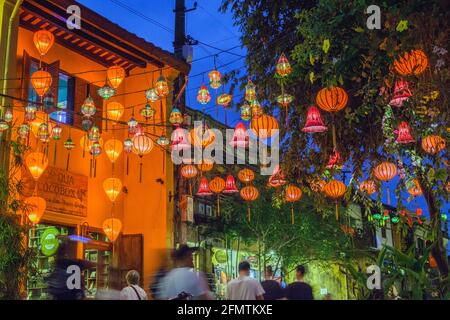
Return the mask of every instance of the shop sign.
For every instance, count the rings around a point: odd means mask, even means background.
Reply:
[[[41,251],[45,256],[51,256],[55,254],[58,249],[59,245],[58,235],[60,234],[57,228],[53,227],[49,227],[44,230],[40,237],[40,241]]]

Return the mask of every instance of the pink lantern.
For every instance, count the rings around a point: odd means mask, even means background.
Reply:
[[[209,183],[206,177],[202,177],[200,183],[198,191],[196,195],[199,196],[207,196],[212,195],[212,193],[209,187]]]
[[[390,105],[397,107],[399,107],[403,106],[403,103],[409,99],[412,95],[408,85],[408,82],[402,79],[396,81],[394,89],[394,95],[391,101],[390,100]]]
[[[228,175],[227,179],[226,177],[225,187],[223,191],[223,193],[228,194],[235,193],[239,192],[239,191],[236,186],[234,177],[232,175]]]
[[[396,141],[397,143],[402,144],[407,144],[415,142],[415,141],[410,132],[410,128],[408,124],[404,121],[402,121],[399,125],[397,131],[398,131],[398,135]]]
[[[306,122],[305,126],[302,130],[303,132],[310,133],[314,133],[323,132],[327,130],[327,128],[324,123],[321,117],[321,115],[318,109],[313,105],[308,109]]]
[[[332,169],[342,167],[342,164],[341,157],[338,151],[336,150],[334,150],[332,155],[330,156],[329,161],[326,167],[326,169]]]
[[[244,148],[248,147],[249,142],[249,138],[246,127],[245,126],[242,122],[239,122],[236,126],[234,130],[232,141],[231,140],[230,144],[233,148],[240,147],[244,147]]]
[[[187,133],[187,131],[182,128],[178,128],[173,131],[171,138],[172,142],[171,146],[173,151],[177,151],[186,150],[190,148],[191,146],[188,140]]]

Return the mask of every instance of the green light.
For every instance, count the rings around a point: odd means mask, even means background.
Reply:
[[[398,216],[395,216],[391,218],[391,222],[395,224],[397,224],[400,220]]]
[[[443,221],[447,221],[448,218],[446,214],[441,214],[441,220]]]
[[[377,213],[372,215],[373,219],[378,220],[380,220],[382,216],[380,215],[382,214]]]

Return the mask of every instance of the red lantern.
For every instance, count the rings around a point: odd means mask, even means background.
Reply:
[[[233,148],[240,147],[246,148],[248,146],[249,142],[249,138],[246,127],[245,126],[242,122],[239,122],[236,126],[234,130],[232,141],[230,141],[230,144]]]
[[[226,179],[225,186],[223,193],[228,194],[239,192],[239,191],[236,186],[234,177],[232,175],[228,175]]]
[[[284,53],[283,52],[278,60],[276,67],[276,72],[279,76],[284,77],[288,76],[292,71],[292,69],[288,60]]]
[[[339,214],[338,205],[337,201],[344,196],[345,192],[346,192],[347,188],[343,182],[336,180],[331,180],[324,186],[323,191],[327,196],[328,197],[335,200],[336,202],[336,221],[340,220],[339,219]]]
[[[302,130],[303,132],[310,133],[314,133],[323,132],[327,130],[327,128],[324,123],[321,117],[321,115],[318,109],[318,108],[313,105],[308,109],[306,121],[305,126]]]
[[[202,84],[198,92],[197,99],[198,102],[203,105],[208,103],[209,101],[210,103],[211,98],[210,94],[206,86],[202,83]]]
[[[396,141],[397,143],[402,144],[407,144],[412,143],[415,141],[410,132],[410,128],[408,124],[404,121],[403,121],[399,124],[398,129],[398,135]]]
[[[279,187],[285,184],[286,184],[285,176],[284,175],[281,170],[279,165],[277,165],[274,169],[274,170],[273,174],[269,177],[268,184],[269,186],[274,187]]]
[[[209,187],[209,183],[206,177],[202,177],[200,182],[198,191],[196,195],[199,196],[208,196],[212,195],[212,193]]]
[[[408,82],[404,80],[401,79],[395,82],[394,95],[391,101],[390,100],[390,105],[397,107],[399,107],[403,106],[403,103],[409,99],[412,95],[412,94],[408,86]]]
[[[251,220],[251,213],[249,203],[250,202],[254,201],[259,197],[259,193],[258,189],[253,186],[247,186],[243,188],[242,188],[240,192],[240,194],[241,198],[247,202],[248,206],[248,222],[252,221]]]
[[[329,161],[327,165],[326,164],[326,169],[331,169],[338,168],[342,167],[342,162],[341,157],[338,151],[336,150],[334,150],[332,155],[330,155]]]

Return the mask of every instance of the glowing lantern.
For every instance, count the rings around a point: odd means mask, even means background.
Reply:
[[[333,152],[330,156],[329,160],[326,166],[326,169],[330,169],[341,168],[342,166],[342,162],[341,157],[338,151],[337,150],[333,150]]]
[[[398,131],[398,135],[396,141],[397,143],[402,144],[407,144],[412,143],[415,141],[410,132],[410,128],[408,124],[404,121],[402,121],[399,125],[397,131]]]
[[[359,186],[360,191],[363,192],[367,193],[369,196],[378,191],[375,183],[375,181],[371,180],[364,180],[366,181],[362,181]]]
[[[211,171],[214,165],[213,161],[206,159],[204,159],[201,163],[197,164],[198,167],[201,172],[206,172]]]
[[[263,111],[261,106],[258,100],[256,100],[256,99],[252,101],[250,105],[251,111],[251,115],[253,119],[256,119],[262,116],[263,115]]]
[[[117,89],[125,78],[125,71],[122,67],[118,66],[112,66],[107,69],[107,77],[110,84],[112,88]]]
[[[270,187],[274,187],[276,188],[282,186],[287,183],[286,182],[285,177],[279,165],[277,165],[274,169],[274,170],[271,176],[269,177],[268,184]]]
[[[98,142],[100,138],[100,131],[98,127],[94,125],[95,126],[92,126],[88,134],[88,137],[89,141],[94,142]]]
[[[156,112],[156,111],[150,104],[146,104],[139,112],[141,116],[142,116],[147,120],[152,119],[154,116]]]
[[[221,85],[221,75],[219,71],[215,70],[212,70],[208,75],[210,83],[210,87],[214,89],[218,89]]]
[[[107,100],[114,96],[116,94],[116,90],[108,85],[106,82],[103,87],[99,88],[97,91],[98,94],[102,99]]]
[[[89,153],[94,157],[96,157],[100,155],[102,151],[102,145],[97,141],[92,143],[89,149]],[[93,165],[95,170],[96,166],[94,165]]]
[[[343,182],[336,180],[332,180],[325,184],[323,188],[323,192],[330,198],[335,200],[336,202],[336,221],[340,220],[339,219],[339,214],[338,205],[337,201],[344,196],[345,192],[346,192],[347,188]]]
[[[30,131],[30,127],[27,123],[23,123],[17,128],[17,132],[20,137],[24,139],[27,138],[28,135]]]
[[[422,140],[422,144],[421,144],[424,151],[428,153],[433,155],[438,153],[446,147],[446,145],[445,140],[441,137],[437,135],[431,135],[424,137]]]
[[[4,121],[8,123],[11,123],[13,119],[13,114],[10,108],[8,108],[5,110],[4,117]]]
[[[160,98],[155,88],[149,88],[151,89],[146,90],[145,94],[148,101],[153,102],[155,102],[159,100]]]
[[[120,193],[122,189],[122,183],[120,179],[116,178],[108,178],[104,180],[103,185],[104,190],[111,202],[115,202],[116,199]]]
[[[228,194],[235,193],[239,192],[239,191],[236,186],[234,177],[232,175],[228,175],[225,182],[225,188],[223,189],[223,193]]]
[[[56,124],[57,125],[53,126],[51,133],[52,139],[56,141],[56,140],[60,140],[62,132],[62,129],[60,125]]]
[[[132,116],[128,121],[127,123],[128,129],[129,134],[135,134],[137,131],[138,124],[139,124],[137,120]]]
[[[200,146],[204,148],[209,145],[215,141],[215,135],[213,131],[209,129],[207,125],[205,123],[204,125],[193,128],[190,132],[189,139],[190,143],[194,145],[195,146]]]
[[[33,40],[34,44],[38,51],[41,56],[44,56],[50,50],[53,45],[55,40],[54,36],[50,31],[41,29],[42,30],[39,30],[34,33]]]
[[[51,132],[48,124],[44,122],[40,124],[37,133],[37,137],[41,142],[46,143],[49,141]]]
[[[28,218],[34,225],[38,224],[42,217],[46,209],[46,203],[45,199],[36,196],[32,196],[25,199],[24,202],[25,205]]]
[[[132,152],[133,143],[131,139],[130,138],[126,138],[123,143],[123,148],[124,152],[128,153],[128,154]]]
[[[408,189],[408,192],[411,196],[416,197],[422,195],[422,190],[418,180],[416,179],[412,179],[411,183],[414,185],[412,187]]]
[[[245,187],[241,189],[240,194],[241,198],[245,201],[247,202],[248,210],[248,221],[250,224],[251,218],[251,213],[249,203],[255,201],[259,196],[259,192],[257,188],[253,186],[249,185],[251,186],[245,186]]]
[[[113,163],[117,160],[121,153],[123,149],[122,142],[119,140],[115,139],[111,139],[106,141],[104,146],[106,155],[108,156],[109,160]]]
[[[209,183],[206,177],[202,177],[199,186],[199,188],[196,195],[199,196],[209,196],[213,194],[209,188]]]
[[[102,226],[104,232],[110,241],[114,242],[118,237],[120,234],[122,227],[122,225],[121,220],[114,218],[109,218],[104,221]]]
[[[161,74],[157,81],[155,85],[155,89],[157,94],[160,98],[164,98],[168,96],[169,94],[169,87],[167,82],[164,76]]]
[[[191,144],[189,143],[186,130],[182,128],[178,128],[172,132],[172,136],[171,137],[172,143],[171,147],[173,151],[176,151],[187,150],[191,148]]]
[[[245,100],[249,102],[250,103],[254,100],[256,99],[256,87],[251,80],[249,80],[245,88]]]
[[[91,148],[95,142],[98,142],[100,145],[101,147],[103,144],[103,139],[101,138],[98,139],[98,141],[92,141],[87,137],[89,136],[84,135],[80,140],[80,145],[82,148],[84,152],[91,150]]]
[[[252,111],[249,105],[248,104],[244,104],[241,108],[241,115],[240,115],[242,120],[247,121],[251,119],[252,115]]]
[[[236,126],[234,130],[233,136],[231,142],[230,140],[230,145],[234,148],[238,147],[239,149],[240,147],[244,148],[248,147],[249,143],[249,138],[246,127],[245,126],[242,122],[239,122]]]
[[[25,161],[26,165],[30,172],[32,176],[37,181],[46,169],[48,165],[48,160],[44,153],[38,152],[32,152],[26,157]]]
[[[232,96],[229,94],[224,93],[224,94],[219,95],[217,98],[217,104],[222,106],[226,108],[227,107],[228,107],[232,100]]]
[[[26,121],[34,121],[36,118],[37,107],[33,104],[28,104],[25,108],[25,116],[24,116]]]
[[[137,154],[140,158],[147,154],[150,153],[153,148],[153,142],[151,138],[146,134],[141,134],[143,135],[136,135],[132,140],[133,144],[132,149],[133,153]]]
[[[183,166],[180,171],[182,176],[186,179],[191,179],[195,177],[196,177],[198,172],[196,167],[193,165],[189,164]]]
[[[220,177],[214,177],[209,183],[209,188],[213,193],[217,194],[217,215],[220,216],[220,193],[224,190],[225,186],[225,180]]]
[[[106,109],[108,119],[113,121],[115,122],[119,121],[122,116],[124,112],[124,108],[122,104],[118,102],[111,102],[107,104]]]
[[[89,95],[85,100],[82,106],[81,105],[81,110],[80,110],[83,115],[84,116],[89,118],[96,114],[96,109],[95,104],[93,100]]]
[[[41,70],[37,70],[39,71],[34,72],[31,77],[31,82],[34,89],[38,95],[42,97],[47,93],[51,86],[52,82],[52,77],[50,73],[46,71]]]
[[[255,176],[254,172],[250,169],[245,168],[245,169],[240,170],[238,173],[238,178],[241,182],[245,183],[249,183],[253,181],[255,177]]]
[[[337,112],[341,110],[346,107],[348,100],[348,96],[345,90],[339,87],[332,86],[329,88],[324,88],[319,91],[316,97],[316,104],[322,109],[329,112]]]
[[[401,56],[397,58],[394,62],[394,67],[397,73],[403,76],[419,75],[424,72],[428,65],[428,59],[426,55],[423,51],[419,49],[420,50],[412,50],[410,53],[406,52]]]
[[[156,143],[161,146],[168,146],[170,144],[170,140],[165,136],[161,136],[157,138]]]
[[[294,212],[293,203],[298,201],[300,200],[302,196],[302,192],[300,188],[292,184],[287,186],[285,193],[285,201],[289,203],[291,203],[291,223],[294,224],[295,220]]]
[[[69,151],[74,149],[76,145],[75,144],[71,138],[69,137],[64,143],[64,148]]]
[[[381,181],[388,181],[395,177],[397,173],[397,169],[396,165],[390,162],[382,162],[382,163],[378,165],[374,168],[373,172],[376,178]]]
[[[211,98],[210,94],[206,86],[202,83],[202,84],[198,92],[197,99],[197,100],[199,103],[204,105],[210,102]]]
[[[314,133],[323,132],[327,130],[327,128],[324,123],[321,117],[321,115],[318,109],[313,105],[308,109],[306,121],[305,126],[302,130],[303,132],[310,133]]]
[[[0,132],[3,132],[9,129],[9,124],[3,120],[0,120]]]
[[[293,96],[289,94],[283,93],[285,94],[282,94],[276,98],[278,104],[283,107],[287,108],[292,102],[293,100]]]
[[[272,131],[277,131],[278,129],[278,124],[277,120],[273,117],[268,115],[263,115],[257,118],[253,118],[250,123],[250,128],[255,135],[260,137],[261,138],[266,138],[270,137],[275,133]]]
[[[282,53],[278,60],[277,64],[276,65],[276,72],[279,76],[284,77],[288,76],[292,71],[292,70],[291,66],[287,58],[284,53]]]
[[[169,117],[169,121],[171,124],[175,126],[179,126],[183,123],[184,119],[182,114],[178,108],[174,107],[171,112]]]
[[[408,82],[404,80],[401,79],[395,82],[394,95],[390,103],[391,106],[399,107],[403,106],[403,103],[409,99],[412,95],[412,94],[408,86]]]

